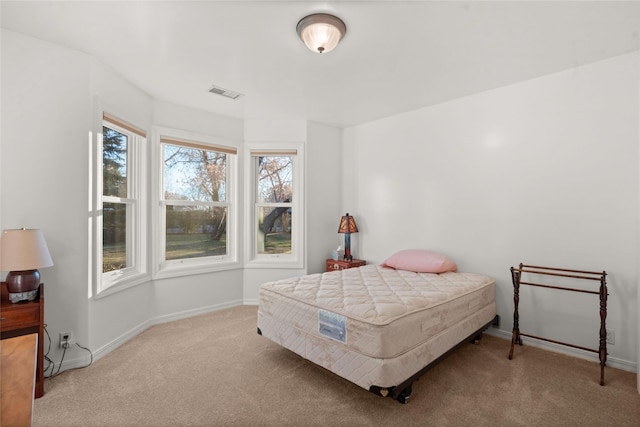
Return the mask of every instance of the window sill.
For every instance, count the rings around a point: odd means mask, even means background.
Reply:
[[[263,257],[249,261],[245,264],[245,268],[252,269],[300,269],[304,268],[304,262],[300,260],[290,259],[280,259],[276,257]]]
[[[196,265],[185,263],[174,263],[167,265],[161,266],[159,270],[154,274],[153,278],[154,280],[159,279],[171,278],[194,275],[219,272],[224,271],[234,270],[242,268],[241,264],[236,261],[228,261],[230,262],[219,263],[212,265]]]
[[[142,284],[150,281],[151,279],[150,275],[146,273],[140,273],[123,276],[122,278],[112,281],[106,288],[98,290],[96,288],[94,298],[99,299]]]

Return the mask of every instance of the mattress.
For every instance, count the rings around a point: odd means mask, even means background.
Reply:
[[[262,335],[343,377],[367,389],[373,386],[395,386],[406,379],[492,320],[496,314],[494,298],[494,279],[479,274],[450,272],[438,274],[418,273],[388,268],[378,265],[367,265],[362,267],[286,279],[265,283],[260,287],[258,318],[258,326]]]

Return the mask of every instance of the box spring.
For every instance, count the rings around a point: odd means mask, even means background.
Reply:
[[[342,377],[368,390],[373,388],[392,388],[402,383],[490,322],[495,316],[494,279],[477,274],[450,272],[441,274],[417,273],[388,268],[378,265],[368,265],[363,267],[297,277],[265,283],[260,287],[258,318],[258,329],[263,336]]]

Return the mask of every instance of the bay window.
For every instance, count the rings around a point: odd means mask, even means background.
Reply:
[[[247,157],[247,208],[249,212],[245,230],[248,237],[246,246],[247,250],[248,267],[275,268],[301,268],[303,264],[302,242],[304,233],[303,226],[303,208],[302,149],[301,144],[271,144],[267,146],[249,146]]]
[[[108,290],[132,283],[146,275],[145,229],[142,224],[142,218],[145,212],[141,183],[144,178],[144,165],[142,161],[145,152],[146,132],[135,126],[104,111],[102,119],[102,131],[98,140],[98,151],[100,168],[100,178],[96,180],[100,196],[97,201],[95,234],[96,248],[96,270],[101,272],[96,275],[96,282],[95,290],[98,295]]]
[[[160,172],[158,229],[157,262],[159,273],[173,275],[215,270],[227,264],[237,262],[237,245],[235,241],[235,219],[236,211],[234,190],[235,168],[237,151],[235,147],[219,144],[205,140],[190,139],[169,135],[159,135],[159,158]]]

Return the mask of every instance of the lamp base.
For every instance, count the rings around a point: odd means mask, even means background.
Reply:
[[[12,271],[8,273],[5,280],[10,301],[14,303],[25,300],[34,300],[37,295],[40,282],[40,275],[38,270],[26,270],[22,271]]]
[[[8,293],[9,298],[10,302],[15,303],[17,303],[23,301],[33,301],[37,298],[38,292],[38,290],[33,290],[31,291],[15,293]]]

